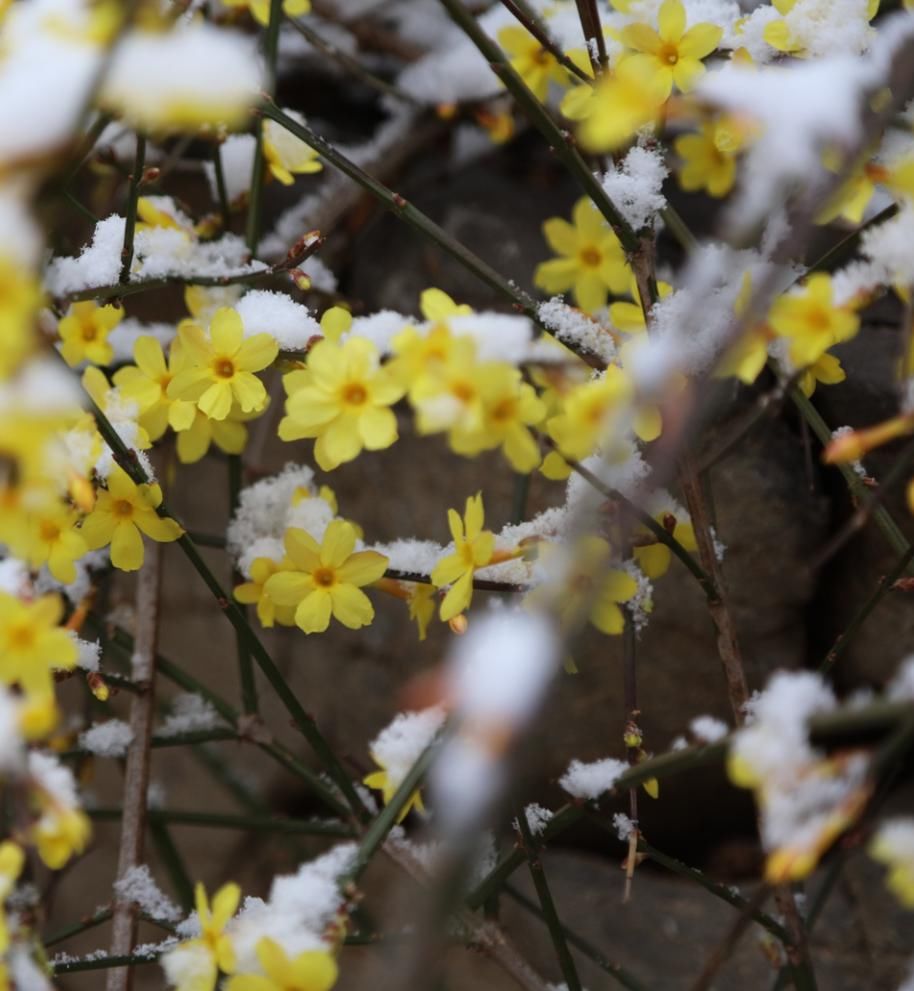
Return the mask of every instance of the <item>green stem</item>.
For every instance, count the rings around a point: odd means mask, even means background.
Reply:
[[[564,937],[571,946],[573,946],[622,986],[632,991],[648,991],[647,986],[621,966],[608,960],[602,952],[562,923],[561,928]],[[535,903],[512,885],[506,884],[505,889],[510,896],[532,914],[543,919],[543,912]]]
[[[236,645],[243,710],[246,714],[258,714],[258,699],[251,655],[242,636],[236,630]],[[238,506],[243,482],[243,465],[240,454],[229,454],[228,459],[229,508],[230,517],[233,516]],[[240,574],[233,568],[232,577],[233,584],[242,580]],[[243,606],[239,606],[239,610],[248,621],[249,611]]]
[[[760,909],[752,910],[750,901],[728,886],[714,881],[701,871],[661,852],[648,843],[642,837],[639,841],[639,850],[645,853],[649,858],[672,872],[695,882],[717,898],[742,911],[749,909],[752,918],[782,943],[791,942],[791,937],[788,931],[768,914]]]
[[[572,143],[569,136],[558,127],[546,109],[514,69],[504,52],[480,27],[474,16],[469,12],[460,0],[441,0],[449,15],[475,45],[534,126],[538,129],[585,195],[589,197],[615,233],[626,252],[632,254],[638,250],[639,242],[636,232],[612,202],[601,184]]]
[[[347,824],[337,820],[308,819],[304,820],[267,815],[249,815],[166,809],[150,809],[148,814],[150,823],[244,830],[292,835],[323,836],[350,838],[354,836],[353,829]],[[87,813],[91,818],[103,821],[120,820],[122,809],[110,807],[87,808]]]
[[[357,881],[370,862],[374,854],[387,837],[390,831],[397,823],[415,791],[420,788],[427,772],[438,753],[445,731],[442,731],[421,754],[405,776],[391,799],[367,828],[362,838],[352,867],[346,876],[340,882],[342,888],[346,883]]]
[[[274,269],[269,266],[261,270],[225,276],[171,276],[130,282],[126,284],[120,283],[86,288],[69,293],[61,298],[61,302],[74,302],[83,300],[119,298],[173,286],[199,285],[204,286],[223,286],[248,282],[275,275]]]
[[[562,66],[579,80],[589,85],[593,83],[592,78],[572,60],[551,37],[546,26],[540,19],[536,12],[526,4],[526,0],[501,0],[502,5],[507,8],[529,33],[539,42],[543,49],[550,53]]]
[[[132,954],[84,959],[49,965],[53,974],[57,975],[95,970],[110,969],[117,967],[127,967],[139,965],[156,963],[160,955],[157,951],[147,954]]]
[[[222,220],[223,231],[228,233],[231,229],[231,211],[228,197],[221,152],[222,143],[218,143],[214,146],[213,165],[216,184],[218,201]]]
[[[158,810],[149,809],[147,813],[148,828],[160,858],[170,876],[175,895],[185,913],[189,913],[194,908],[194,885],[168,827],[167,822]]]
[[[548,929],[558,963],[568,991],[581,991],[581,984],[573,958],[568,947],[565,932],[556,908],[537,847],[527,821],[525,808],[519,802],[516,808],[516,822],[532,879],[541,908],[541,916]]]
[[[43,940],[43,945],[47,948],[90,930],[111,919],[113,912],[112,907],[108,906],[88,917],[59,930]]]
[[[255,125],[255,146],[248,205],[246,241],[252,255],[256,255],[259,243],[263,186],[265,181],[264,134],[263,119],[257,119]],[[272,96],[275,90],[279,34],[282,17],[282,0],[270,0],[269,17],[264,39],[264,56],[267,69],[267,92]]]
[[[139,193],[139,189],[142,182],[145,163],[145,147],[146,141],[144,133],[136,132],[136,148],[133,169],[131,174],[128,194],[122,255],[122,264],[119,279],[119,283],[123,285],[129,282],[130,274],[134,252],[134,239]]]

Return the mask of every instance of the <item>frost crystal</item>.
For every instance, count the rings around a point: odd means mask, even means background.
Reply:
[[[81,733],[78,740],[80,746],[91,753],[103,757],[116,758],[124,756],[134,737],[133,729],[125,722],[115,719],[95,724],[89,729]]]
[[[628,769],[628,765],[622,761],[612,758],[605,758],[600,760],[586,763],[578,760],[573,760],[559,782],[560,786],[569,794],[576,798],[592,800],[613,789],[618,778]]]
[[[615,169],[605,174],[603,178],[603,189],[626,220],[636,231],[646,227],[666,205],[666,200],[662,193],[662,184],[669,174],[661,150],[634,146]]]
[[[118,900],[135,904],[146,914],[153,918],[169,922],[177,922],[181,917],[181,911],[160,889],[153,878],[146,864],[131,867],[124,876],[114,882],[114,891]]]

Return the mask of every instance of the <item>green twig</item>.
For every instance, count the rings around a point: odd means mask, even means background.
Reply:
[[[213,166],[218,200],[222,221],[223,231],[228,233],[231,229],[231,211],[228,197],[221,152],[222,144],[218,143],[214,145],[213,160]]]
[[[258,701],[257,690],[250,651],[240,633],[236,631],[236,648],[239,670],[243,711],[247,714],[258,714]],[[228,454],[229,516],[234,515],[239,503],[243,480],[243,464],[240,454]],[[232,584],[242,581],[242,576],[233,568],[232,575]],[[239,610],[248,620],[248,611],[243,605],[239,605]]]
[[[150,809],[148,814],[150,823],[155,822],[165,825],[180,825],[230,829],[293,835],[324,836],[351,838],[355,835],[352,827],[339,820],[309,819],[296,819],[267,815],[250,815],[167,809]],[[87,813],[91,818],[105,821],[120,820],[122,809],[107,807],[87,808]]]
[[[159,857],[168,873],[177,899],[186,915],[194,908],[194,885],[183,859],[172,837],[166,820],[159,814],[159,810],[148,810],[147,819],[150,835],[156,847]],[[116,810],[118,814],[119,819],[120,810]]]
[[[128,283],[134,254],[134,238],[140,185],[142,184],[145,162],[145,135],[139,132],[136,135],[136,148],[133,169],[131,174],[127,201],[121,269],[119,279],[121,285]]]
[[[570,136],[558,127],[546,109],[514,69],[503,51],[481,28],[475,18],[459,0],[441,0],[449,15],[475,45],[534,126],[539,130],[572,177],[608,222],[626,252],[633,254],[638,250],[639,242],[636,232],[612,202],[601,184],[570,140]]]

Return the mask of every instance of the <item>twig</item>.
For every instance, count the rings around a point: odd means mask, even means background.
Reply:
[[[690,991],[709,991],[719,970],[730,956],[744,933],[752,922],[754,916],[771,892],[769,887],[763,885],[758,888],[718,945],[708,957],[698,978],[690,987]]]
[[[258,711],[258,701],[257,690],[250,651],[241,634],[236,630],[236,648],[239,670],[243,712],[256,715]],[[229,515],[231,519],[237,509],[243,484],[243,462],[240,454],[228,454]],[[233,567],[232,572],[233,584],[242,580],[240,573]],[[243,606],[238,606],[246,619],[248,618],[248,610]]]
[[[294,819],[277,816],[249,815],[168,809],[150,809],[147,814],[148,821],[171,825],[184,825],[298,835],[343,837],[352,838],[354,833],[351,826],[338,820],[310,819]],[[91,818],[107,821],[122,819],[123,808],[95,807],[87,810]]]
[[[136,138],[136,148],[133,169],[131,175],[126,210],[123,247],[122,252],[122,264],[119,279],[120,284],[126,284],[129,280],[134,251],[134,239],[139,191],[143,178],[145,158],[145,135],[137,131]]]
[[[590,199],[612,228],[625,251],[631,254],[639,249],[639,240],[633,228],[612,202],[600,183],[572,143],[568,134],[559,129],[545,108],[514,69],[503,51],[479,26],[476,20],[460,0],[440,0],[451,17],[476,46],[489,63],[491,69],[507,88],[530,121],[541,133],[571,176]]]
[[[608,61],[599,12],[595,0],[575,0],[582,28],[586,39],[589,56],[595,73],[598,74],[606,69]]]
[[[499,0],[502,4],[535,39],[539,42],[543,49],[553,56],[563,67],[574,75],[580,80],[588,84],[593,83],[591,77],[574,62],[550,36],[548,30],[533,10],[529,8],[523,0]]]
[[[541,908],[541,916],[547,927],[566,988],[570,991],[581,991],[581,984],[573,958],[569,950],[564,930],[553,899],[539,854],[539,850],[533,836],[526,818],[526,811],[522,803],[516,803],[516,822],[520,837],[520,844],[525,854],[531,876]]]
[[[123,879],[131,869],[143,864],[150,760],[150,743],[155,701],[154,690],[156,645],[158,632],[160,571],[162,547],[157,542],[147,549],[145,560],[137,581],[136,606],[136,635],[132,660],[133,680],[144,689],[142,693],[134,696],[131,702],[129,723],[133,736],[127,752],[123,800],[123,813],[116,878]],[[110,952],[112,956],[126,955],[132,951],[136,934],[136,905],[119,898],[114,903]],[[132,973],[129,968],[123,967],[108,971],[105,991],[129,991],[132,984]]]

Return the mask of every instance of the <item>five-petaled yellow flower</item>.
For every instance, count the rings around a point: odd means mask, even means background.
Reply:
[[[202,884],[195,885],[195,904],[201,932],[199,937],[181,943],[163,958],[163,965],[169,978],[178,985],[179,991],[213,991],[220,971],[231,975],[237,967],[235,949],[225,930],[237,910],[241,895],[239,885],[232,883],[226,884],[216,892],[210,905]]]
[[[240,584],[234,588],[234,595],[237,601],[246,605],[255,605],[258,618],[262,626],[270,629],[276,621],[283,625],[294,625],[294,609],[289,607],[278,607],[265,591],[265,584],[271,577],[282,569],[282,563],[266,557],[260,557],[252,561],[250,581]]]
[[[283,383],[287,393],[286,415],[279,424],[279,437],[286,441],[317,437],[314,450],[316,462],[325,472],[356,458],[363,449],[376,450],[387,448],[398,439],[395,415],[389,407],[403,396],[404,389],[387,368],[381,367],[377,350],[373,343],[363,338],[350,338],[340,344],[326,339],[317,342],[308,354],[307,367],[284,375]]]
[[[122,309],[109,304],[100,307],[93,301],[80,301],[72,304],[57,326],[61,341],[60,352],[69,366],[74,367],[85,361],[98,365],[108,366],[113,358],[113,349],[108,340],[108,335],[122,320],[124,313]]]
[[[720,198],[726,195],[733,187],[736,175],[736,159],[746,142],[746,129],[733,119],[725,115],[701,123],[699,132],[682,135],[674,140],[674,149],[683,161],[678,173],[679,182],[684,190],[690,192],[705,190],[711,197]]]
[[[550,246],[560,257],[539,264],[534,275],[534,284],[550,293],[560,293],[572,288],[579,307],[588,312],[594,312],[605,304],[608,291],[621,295],[627,291],[631,276],[621,244],[589,199],[583,198],[574,205],[571,223],[557,217],[548,219],[543,226],[543,232]]]
[[[120,466],[115,466],[107,480],[107,489],[99,491],[95,507],[82,523],[81,532],[89,549],[94,550],[110,545],[111,562],[114,566],[125,571],[139,570],[144,560],[143,533],[158,542],[170,542],[180,538],[184,532],[175,520],[159,516],[156,510],[162,502],[162,492],[157,484],[136,484]]]
[[[528,31],[520,25],[507,25],[498,32],[497,40],[508,56],[512,67],[540,102],[546,99],[551,81],[561,85],[567,83],[567,73],[554,56]]]
[[[456,509],[448,509],[448,520],[455,547],[454,552],[438,562],[431,575],[432,584],[438,587],[451,585],[440,606],[440,618],[445,622],[468,609],[472,599],[474,574],[477,569],[492,563],[495,546],[495,536],[491,531],[483,530],[484,508],[481,492],[466,499],[465,513],[462,520]]]
[[[338,975],[337,965],[332,955],[326,950],[308,950],[290,958],[278,943],[268,937],[261,937],[256,946],[256,954],[265,975],[245,974],[232,976],[226,986],[226,991],[328,991],[336,982]]]
[[[155,337],[144,335],[137,338],[134,347],[134,365],[126,365],[114,373],[113,382],[123,397],[137,404],[140,414],[138,422],[147,432],[151,441],[160,439],[169,425],[176,431],[187,429],[194,418],[195,404],[186,400],[171,398],[168,393],[169,386],[180,370],[186,365],[180,339],[176,337],[172,343],[167,362],[161,343]]]
[[[29,696],[45,697],[53,693],[52,669],[68,670],[76,666],[77,650],[74,640],[59,624],[63,614],[63,604],[59,596],[52,594],[41,597],[31,602],[25,602],[7,592],[0,592],[0,681],[9,686],[17,685]]]
[[[264,124],[263,141],[263,152],[269,172],[283,185],[292,185],[294,181],[294,174],[313,174],[321,171],[323,166],[312,148],[285,128],[271,120],[266,120]],[[292,111],[289,116],[300,119],[300,115]]]
[[[716,48],[723,34],[722,28],[709,22],[703,22],[686,29],[686,11],[681,0],[664,0],[659,12],[657,30],[646,24],[638,22],[627,25],[619,33],[621,40],[636,53],[624,55],[623,62],[636,63],[654,76],[658,90],[668,97],[674,85],[682,92],[688,92],[706,70],[701,60],[711,54]]]
[[[780,296],[772,305],[767,322],[777,334],[790,340],[789,355],[794,364],[801,367],[815,363],[830,346],[853,337],[859,329],[859,316],[849,307],[834,304],[831,277],[824,273],[816,273],[809,278],[802,289]]]
[[[321,545],[306,531],[294,527],[286,530],[284,540],[287,561],[282,569],[265,580],[263,591],[278,607],[295,607],[295,624],[306,633],[323,632],[329,627],[331,615],[349,629],[358,629],[371,623],[374,617],[373,605],[361,588],[381,579],[387,567],[388,559],[375,551],[355,551],[356,535],[354,527],[346,521],[335,519],[328,525]]]
[[[36,569],[45,564],[53,577],[64,584],[71,584],[76,578],[75,561],[83,556],[87,550],[84,538],[76,528],[78,514],[63,503],[55,502],[28,515],[28,524],[26,532],[26,556],[31,567]]]
[[[266,405],[267,395],[262,382],[253,374],[271,365],[278,353],[278,344],[269,334],[261,333],[245,338],[242,319],[234,309],[220,308],[213,316],[208,337],[199,325],[187,320],[178,329],[186,363],[167,386],[168,398],[193,401],[204,415],[221,422],[229,415],[235,401],[244,413],[260,411]]]

